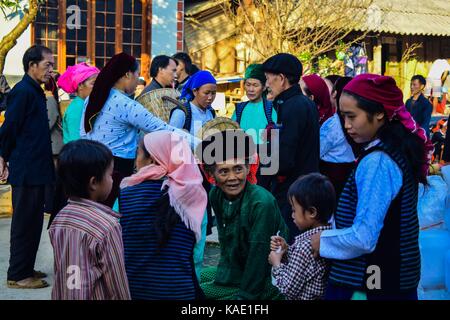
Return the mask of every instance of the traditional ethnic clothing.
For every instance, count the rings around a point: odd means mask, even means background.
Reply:
[[[270,158],[270,145],[267,145],[268,141],[262,137],[266,128],[273,126],[277,121],[277,114],[272,105],[272,102],[267,100],[264,92],[259,102],[249,101],[238,103],[232,116],[232,120],[236,121],[244,131],[252,137],[258,149],[258,153],[261,158],[263,156],[260,145],[265,145],[267,151],[263,155]],[[265,87],[266,79],[262,64],[252,64],[247,67],[245,74],[245,80],[250,79],[255,79],[260,81],[262,86]],[[257,176],[258,184],[269,190],[270,190],[271,178],[269,175],[261,175],[261,168],[259,168]],[[263,162],[266,163],[265,158]]]
[[[250,79],[256,79],[260,81],[263,87],[266,83],[266,78],[264,72],[264,70],[262,64],[250,64],[247,68],[244,76],[245,80]]]
[[[335,95],[337,111],[334,115],[325,121],[320,128],[320,172],[328,177],[334,186],[336,194],[336,199],[339,199],[340,194],[348,178],[355,166],[355,159],[361,150],[361,146],[355,142],[348,134],[345,129],[344,119],[340,112],[340,97],[346,84],[351,81],[352,77],[341,77],[335,81],[333,89]]]
[[[277,123],[277,113],[273,109],[272,104],[263,96],[260,101],[256,102],[250,101],[238,103],[232,116],[232,120],[237,121],[242,129],[248,134],[252,136],[255,144],[265,143],[260,136],[269,123]],[[245,80],[250,79],[256,79],[260,81],[262,86],[265,87],[266,79],[262,65],[263,64],[250,64],[245,71]]]
[[[203,178],[197,165],[187,142],[175,134],[164,131],[147,134],[144,138],[144,145],[147,150],[156,163],[142,168],[137,173],[130,177],[124,179],[121,184],[121,188],[138,184],[147,180],[156,180],[167,176],[167,180],[163,183],[163,188],[168,187],[169,191],[170,204],[175,210],[186,225],[190,229],[194,232],[198,242],[201,238],[201,225],[206,207],[207,200],[207,196],[202,186]]]
[[[63,144],[80,139],[80,127],[84,106],[84,99],[77,96],[68,106],[64,114],[62,122],[63,134]],[[62,74],[58,80],[58,86],[68,93],[75,94],[80,84],[93,76],[97,75],[100,71],[98,68],[90,66],[85,63],[81,63],[74,66],[69,66],[66,71]]]
[[[251,135],[256,145],[260,144],[265,143],[261,136],[262,133],[266,128],[269,123],[269,119],[273,123],[277,123],[277,113],[273,108],[271,102],[263,98],[257,102],[247,101],[249,102],[242,102],[237,105],[235,111],[232,116],[232,120],[237,121],[240,125],[240,126],[247,134]],[[267,108],[271,108],[270,117],[268,120],[268,112],[264,111],[266,110],[265,104],[268,104]],[[239,108],[241,113],[240,118],[241,119],[237,119],[237,112]]]
[[[123,180],[121,184],[122,190],[119,199],[119,209],[123,216],[120,222],[124,230],[123,236],[125,251],[125,262],[130,283],[131,294],[133,299],[195,299],[202,296],[198,286],[193,257],[196,243],[202,244],[202,250],[206,239],[206,230],[202,228],[208,196],[202,186],[203,178],[186,141],[170,132],[161,131],[148,134],[144,137],[144,146],[156,163],[143,167],[134,175]],[[169,240],[163,247],[159,249],[155,222],[157,218],[160,199],[164,194],[168,195],[170,205],[178,216],[179,220],[170,232]],[[203,250],[198,258],[203,259]]]
[[[201,285],[207,298],[216,299],[267,299],[276,297],[278,292],[270,283],[270,266],[267,261],[267,257],[270,251],[269,243],[270,237],[279,231],[285,237],[287,233],[287,228],[281,216],[275,199],[268,191],[261,187],[246,181],[243,191],[232,202],[227,198],[225,193],[217,186],[213,187],[209,194],[209,199],[217,219],[217,227],[221,252],[217,270],[205,270],[205,277],[202,273],[202,281]],[[207,166],[233,159],[241,160],[248,164],[254,162],[256,148],[251,137],[247,135],[241,130],[227,130],[214,134],[207,138],[197,150],[197,156]],[[256,172],[255,167],[250,172],[248,179],[252,180]],[[208,159],[209,155],[203,153],[214,152],[213,159]]]
[[[278,74],[292,75],[299,78],[301,76],[303,69],[302,65],[298,58],[291,54],[285,53],[280,53],[273,56],[266,60],[263,64],[263,71],[271,73]]]
[[[340,197],[335,216],[336,230],[322,232],[320,242],[320,256],[333,259],[331,269],[327,299],[341,298],[341,291],[337,288],[366,291],[369,299],[392,296],[402,299],[417,297],[417,287],[420,277],[420,254],[418,241],[417,194],[418,185],[405,155],[395,148],[377,139],[369,144],[358,160],[357,166],[349,178]],[[403,105],[402,94],[392,78],[378,75],[366,74],[356,77],[345,86],[344,91],[381,103],[387,113],[388,121],[396,118],[410,131],[422,138],[427,153],[424,157],[428,157],[429,144],[423,129],[417,126]],[[381,271],[381,289],[369,290],[365,287],[367,277],[366,268],[371,265],[377,265]]]
[[[73,66],[69,66],[65,72],[60,76],[57,83],[59,87],[69,94],[73,94],[77,92],[78,86],[91,77],[100,73],[100,70],[97,68],[89,65],[85,63],[81,63]]]
[[[171,111],[169,124],[175,127],[189,131],[192,135],[196,135],[197,133],[205,123],[215,118],[215,112],[211,106],[209,106],[205,109],[195,105],[192,101],[194,99],[194,95],[193,91],[207,84],[216,84],[216,80],[209,71],[199,71],[192,76],[191,76],[183,88],[180,99],[186,101],[184,109],[179,107],[175,108]]]
[[[194,99],[194,95],[193,90],[198,89],[202,86],[206,84],[216,84],[216,80],[211,73],[207,71],[201,70],[196,73],[192,76],[191,76],[186,84],[183,88],[180,99],[186,99],[187,101],[191,101]]]
[[[158,214],[158,205],[165,192],[162,188],[164,180],[148,180],[121,190],[119,198],[119,206],[122,216],[120,220],[123,231],[125,266],[130,288],[131,298],[140,300],[155,299],[159,300],[166,299],[174,300],[178,299],[189,300],[197,299],[201,296],[193,260],[193,252],[196,241],[194,232],[186,227],[180,218],[170,231],[170,236],[165,246],[159,249],[155,226],[155,222]]]
[[[217,226],[221,251],[219,263],[212,281],[206,282],[202,281],[201,286],[207,298],[214,299],[272,299],[277,297],[277,291],[270,283],[270,266],[267,261],[267,257],[270,251],[269,243],[270,237],[280,231],[281,235],[286,236],[288,231],[279,211],[276,201],[268,191],[261,187],[247,182],[244,190],[239,199],[232,201],[227,200],[223,192],[217,187],[213,187],[210,193],[209,198],[217,218]]]

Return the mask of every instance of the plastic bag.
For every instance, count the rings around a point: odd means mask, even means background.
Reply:
[[[431,229],[429,230],[421,231],[419,234],[419,241],[421,256],[421,286],[425,289],[445,289],[446,266],[445,255],[450,249],[450,233],[446,230],[435,230]]]
[[[446,229],[450,231],[450,165],[449,165],[441,167],[441,172],[444,180],[447,184],[448,189],[445,206],[444,213],[444,217],[445,225]]]
[[[444,216],[448,189],[447,185],[441,177],[435,175],[433,176],[428,176],[427,178],[429,186],[425,187],[421,184],[419,186],[418,203],[417,207],[418,211],[419,224],[422,230],[436,227],[440,228],[444,228]]]

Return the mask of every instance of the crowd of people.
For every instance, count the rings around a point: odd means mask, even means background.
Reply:
[[[275,54],[263,63],[248,65],[244,78],[247,101],[237,104],[232,118],[241,128],[218,131],[199,140],[196,134],[200,128],[217,117],[212,106],[217,90],[217,81],[208,70],[198,70],[186,53],[153,57],[150,69],[151,81],[147,86],[136,58],[124,53],[115,54],[101,70],[86,63],[76,64],[55,78],[53,53],[46,46],[34,45],[23,56],[24,78],[7,92],[5,120],[0,130],[0,179],[12,185],[13,210],[7,283],[9,288],[41,288],[49,286],[45,274],[34,269],[45,213],[51,213],[48,231],[54,254],[54,280],[51,299],[233,299],[344,300],[357,299],[380,300],[416,300],[421,268],[417,208],[419,182],[426,185],[431,160],[444,162],[449,160],[445,153],[447,121],[440,121],[430,134],[430,121],[433,105],[423,95],[426,79],[415,75],[411,81],[412,96],[404,104],[402,92],[391,77],[364,73],[355,77],[303,75],[303,66],[296,56],[286,53]],[[152,114],[134,98],[160,88],[174,88],[180,90],[182,106],[173,109],[167,123]],[[217,267],[202,268],[206,238],[215,224],[221,249]],[[62,116],[59,107],[59,89],[74,97]],[[368,285],[369,269],[374,266],[380,270],[380,283],[374,287]],[[276,174],[264,174],[271,161],[278,161]]]

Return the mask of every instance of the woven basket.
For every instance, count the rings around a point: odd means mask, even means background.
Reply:
[[[200,140],[204,140],[207,137],[219,131],[222,131],[232,129],[240,129],[240,127],[238,123],[226,117],[216,117],[216,118],[204,124],[202,128],[198,131],[196,135]]]
[[[154,115],[162,120],[167,123],[169,122],[170,114],[172,109],[178,106],[184,108],[183,104],[177,100],[180,95],[179,91],[175,89],[165,88],[160,89],[156,89],[139,96],[136,101],[143,105],[146,109]]]

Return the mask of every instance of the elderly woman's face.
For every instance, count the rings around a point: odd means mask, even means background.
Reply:
[[[216,164],[213,175],[217,186],[224,192],[227,199],[232,200],[238,198],[245,188],[246,180],[249,170],[248,166],[242,162],[234,160],[230,160],[223,163]]]

